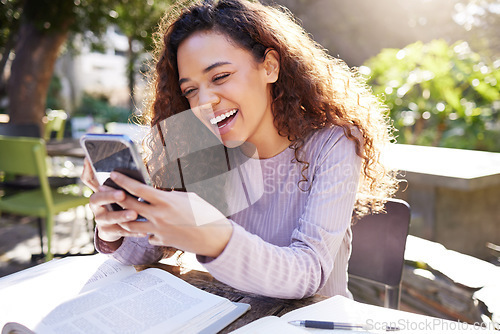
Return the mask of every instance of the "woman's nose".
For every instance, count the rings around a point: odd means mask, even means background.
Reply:
[[[198,105],[201,106],[212,106],[212,107],[220,102],[220,97],[217,93],[217,92],[211,89],[207,88],[204,89],[200,88],[199,92],[199,96]]]

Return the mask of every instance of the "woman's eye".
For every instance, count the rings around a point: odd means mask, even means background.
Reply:
[[[189,89],[185,90],[182,94],[183,97],[187,97],[192,94],[195,90],[196,89]]]
[[[213,80],[215,82],[216,82],[228,77],[231,74],[227,73],[224,73],[226,74],[221,74],[214,77]]]

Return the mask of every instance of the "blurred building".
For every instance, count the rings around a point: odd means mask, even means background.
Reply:
[[[65,109],[71,113],[81,100],[84,93],[99,97],[106,97],[112,105],[128,106],[130,95],[127,76],[127,55],[129,47],[128,38],[120,32],[116,26],[110,26],[102,38],[98,39],[90,33],[85,36],[77,36],[73,41],[75,50],[68,50],[58,59],[54,73],[58,76],[62,85],[61,98]],[[132,45],[136,48],[143,48],[139,45]],[[135,80],[139,85],[141,80]]]

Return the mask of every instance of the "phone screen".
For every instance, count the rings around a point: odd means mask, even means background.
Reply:
[[[102,139],[85,139],[84,144],[90,161],[94,167],[96,177],[99,183],[113,188],[123,190],[129,195],[142,201],[142,200],[124,190],[110,179],[110,172],[117,171],[134,179],[143,183],[147,183],[137,165],[143,161],[136,161],[132,152],[132,148],[119,140],[108,140]],[[118,204],[112,204],[111,209],[115,211],[123,210]],[[136,154],[136,159],[140,159]],[[140,216],[138,220],[143,219]]]
[[[121,142],[112,140],[100,140],[96,141],[90,140],[86,140],[85,145],[90,159],[94,167],[96,174],[96,176],[100,184],[104,184],[109,182],[110,173],[115,170],[120,172],[144,183],[145,181],[141,174],[128,146]]]

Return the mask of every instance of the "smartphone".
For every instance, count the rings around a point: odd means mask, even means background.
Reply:
[[[80,141],[81,145],[85,152],[87,158],[90,162],[99,184],[109,186],[113,188],[123,190],[129,195],[136,198],[140,201],[145,201],[129,193],[120,187],[110,179],[110,172],[116,171],[128,176],[140,182],[151,185],[151,182],[145,166],[137,148],[135,143],[126,135],[118,134],[85,134]],[[117,211],[124,210],[118,204],[114,203],[109,206],[110,210]],[[137,220],[145,220],[141,215]]]

